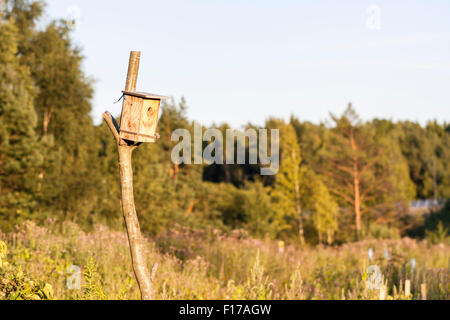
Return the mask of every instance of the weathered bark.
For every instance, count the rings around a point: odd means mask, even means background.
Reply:
[[[119,167],[121,186],[122,202],[122,209],[125,222],[130,249],[133,270],[141,293],[142,300],[151,300],[155,298],[155,293],[153,281],[155,275],[150,275],[145,258],[146,257],[144,240],[141,233],[137,214],[135,209],[133,189],[132,153],[136,146],[127,145],[119,136],[118,126],[111,114],[108,112],[104,112],[103,117],[117,143],[119,158]]]
[[[128,69],[125,88],[125,91],[134,91],[136,90],[136,86],[139,69],[140,59],[140,52],[136,51],[132,51],[130,54]]]
[[[134,146],[118,146],[121,185],[122,201],[122,208],[126,226],[129,243],[133,269],[141,294],[142,300],[151,300],[155,298],[153,280],[147,267],[146,261],[145,246],[141,233],[138,219],[135,207],[133,189],[132,154],[132,153],[135,148]]]
[[[131,145],[132,142],[126,141],[120,138],[120,130],[118,125],[110,113],[106,111],[103,113],[103,117],[109,128],[116,142],[118,148],[120,180],[121,180],[122,209],[125,222],[130,249],[133,270],[138,284],[142,300],[149,300],[155,299],[155,291],[153,283],[157,265],[155,265],[151,275],[146,262],[145,244],[141,233],[137,214],[135,209],[133,189],[132,154],[137,145]],[[136,84],[139,66],[140,52],[131,52],[130,57],[125,89],[127,91],[134,91],[136,88]]]
[[[354,208],[355,214],[356,236],[358,240],[360,236],[361,224],[361,208],[360,187],[359,172],[358,163],[358,159],[356,155],[357,147],[354,139],[353,132],[351,129],[350,140],[351,147],[354,153],[353,160],[353,174],[354,196]]]

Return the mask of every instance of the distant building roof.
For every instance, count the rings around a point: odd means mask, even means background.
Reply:
[[[424,199],[420,200],[415,200],[410,202],[410,204],[411,208],[418,209],[425,209],[438,207],[444,205],[444,202],[446,202],[442,199]]]

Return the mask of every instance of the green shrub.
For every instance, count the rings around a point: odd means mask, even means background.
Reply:
[[[398,239],[400,238],[400,234],[399,230],[395,227],[390,226],[386,224],[374,223],[370,223],[368,227],[364,230],[367,237],[371,238],[380,239]]]
[[[440,220],[439,222],[436,229],[434,230],[426,230],[425,232],[425,236],[427,240],[428,241],[432,244],[446,243],[450,243],[450,239],[448,235],[448,229],[444,228],[444,224]]]
[[[2,241],[0,241],[0,299],[17,300],[43,300],[52,299],[53,295],[53,291],[51,285],[42,281],[38,281],[34,280],[23,272],[21,267],[13,265],[6,260],[7,254],[7,245]]]

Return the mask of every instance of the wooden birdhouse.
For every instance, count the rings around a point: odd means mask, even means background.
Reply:
[[[167,99],[167,97],[143,92],[127,91],[122,91],[124,100],[122,110],[120,124],[120,138],[127,140],[138,142],[155,142],[160,136],[156,133],[158,121],[160,104],[161,100]]]

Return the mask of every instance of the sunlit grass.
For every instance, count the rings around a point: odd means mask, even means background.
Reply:
[[[337,247],[311,247],[299,248],[292,245],[281,245],[278,241],[253,239],[241,232],[225,235],[215,230],[197,231],[175,226],[173,230],[157,238],[147,241],[149,269],[158,262],[156,277],[157,299],[379,299],[379,290],[367,288],[367,269],[370,264],[378,265],[382,271],[383,281],[387,287],[387,299],[421,299],[420,284],[426,283],[427,299],[450,299],[450,245],[429,245],[424,241],[419,242],[411,239],[389,240],[369,240]],[[16,268],[21,268],[28,277],[52,285],[54,299],[139,299],[139,294],[131,267],[127,240],[125,232],[113,231],[103,226],[97,226],[91,233],[85,233],[76,224],[65,222],[60,226],[48,221],[44,227],[38,227],[30,221],[17,228],[16,233],[0,234],[0,239],[7,243],[8,251],[3,260]],[[65,284],[70,275],[67,271],[72,264],[81,267],[81,288],[71,290]],[[404,279],[411,279],[411,296],[404,296]],[[375,252],[371,264],[367,252],[370,247]],[[410,265],[413,257],[416,261],[415,269]],[[389,260],[383,255],[386,248]]]

